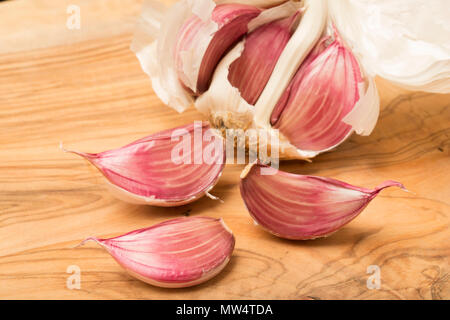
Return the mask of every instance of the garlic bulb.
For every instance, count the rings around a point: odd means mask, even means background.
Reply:
[[[360,30],[355,24],[365,22],[356,13],[368,14],[369,9],[364,6],[373,4],[370,0],[337,1],[317,0],[293,1],[266,0],[244,1],[180,0],[171,7],[147,6],[143,13],[141,32],[136,35],[133,47],[144,69],[151,76],[154,90],[164,103],[181,112],[193,104],[207,117],[212,125],[220,129],[255,129],[265,131],[268,136],[279,136],[280,158],[308,159],[335,148],[354,132],[368,136],[373,130],[379,117],[379,96],[373,77],[378,73],[397,83],[406,77],[405,85],[412,88],[434,91],[445,91],[449,81],[448,46],[430,42],[435,50],[433,56],[439,62],[431,63],[431,57],[417,66],[417,70],[402,76],[401,68],[390,74],[379,65],[380,51],[374,50],[370,56],[365,49],[375,46],[378,32],[366,37]],[[377,7],[382,22],[385,4],[382,0]],[[389,8],[388,16],[393,17],[403,6]],[[392,48],[404,49],[408,44],[406,39],[402,46]],[[390,42],[385,39],[384,45],[388,47]],[[395,42],[395,35],[388,40]],[[348,9],[349,18],[344,16]]]

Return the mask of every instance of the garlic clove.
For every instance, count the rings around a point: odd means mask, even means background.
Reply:
[[[183,85],[188,88],[194,93],[203,93],[208,89],[212,75],[218,63],[226,51],[236,43],[248,30],[248,26],[249,22],[260,14],[261,10],[255,7],[242,4],[225,4],[216,6],[210,16],[202,20],[200,16],[194,15],[186,21],[178,32],[177,39],[174,49],[175,59],[178,76]]]
[[[270,121],[273,110],[288,86],[291,80],[296,73],[303,62],[316,45],[325,30],[328,14],[326,0],[305,0],[305,12],[297,28],[282,53],[269,80],[255,106],[255,122],[258,127],[267,129],[271,129]]]
[[[120,236],[108,239],[88,238],[81,244],[91,240],[96,242],[106,249],[111,256],[132,276],[151,285],[168,288],[180,288],[194,286],[207,281],[221,272],[230,260],[235,244],[235,240],[231,231],[222,220],[208,217],[190,217],[170,220],[151,227],[130,232]]]
[[[360,88],[364,86],[361,70],[356,59],[350,50],[343,45],[338,35],[332,44],[315,52],[307,58],[300,68],[274,110],[271,117],[271,125],[279,130],[294,145],[301,150],[318,151],[328,150],[344,141],[353,131],[352,126],[342,121],[355,107],[360,98]]]
[[[358,187],[333,179],[320,177],[299,175],[279,171],[272,175],[265,175],[260,172],[268,166],[257,163],[248,166],[242,174],[240,188],[242,197],[250,214],[258,225],[273,234],[286,239],[305,240],[329,236],[357,217],[363,210],[383,189],[395,186],[404,189],[403,185],[394,181],[385,182],[373,190]]]
[[[130,203],[166,207],[179,206],[190,203],[206,195],[210,196],[209,192],[218,181],[222,173],[225,163],[224,139],[210,127],[207,122],[196,122],[196,123],[158,133],[139,140],[121,148],[96,154],[73,152],[89,160],[104,176],[108,181],[108,186],[116,197]]]
[[[228,77],[230,84],[239,89],[241,95],[250,105],[254,105],[265,87],[282,52],[289,40],[292,34],[300,16],[300,12],[296,11],[292,16],[263,25],[258,28],[247,36],[245,40],[245,47],[239,58],[231,64]]]

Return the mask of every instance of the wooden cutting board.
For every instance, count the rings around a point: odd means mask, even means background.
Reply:
[[[200,119],[201,115],[193,109],[181,115],[164,106],[154,94],[149,81],[129,48],[136,16],[140,10],[141,1],[125,0],[41,0],[0,2],[0,298],[125,299],[301,299],[307,297],[322,299],[450,299],[449,234],[450,210],[450,95],[406,92],[382,80],[378,81],[382,104],[381,120],[371,137],[354,136],[335,151],[322,155],[310,163],[298,161],[283,163],[282,168],[291,172],[332,177],[360,186],[373,187],[387,179],[402,181],[414,194],[395,189],[386,190],[372,202],[362,215],[328,239],[298,242],[278,239],[254,225],[244,206],[238,190],[239,175],[244,166],[228,166],[213,193],[223,199],[222,203],[205,198],[193,204],[178,208],[158,208],[130,205],[117,200],[107,192],[100,174],[85,161],[60,151],[59,142],[73,149],[94,152],[117,147],[152,133]],[[94,244],[73,248],[83,239],[92,235],[108,237],[184,215],[222,217],[235,233],[237,241],[232,260],[223,273],[209,282],[193,288],[174,290],[156,288],[129,277],[105,251]],[[66,26],[68,4],[77,4],[81,9],[81,30],[69,30]],[[381,289],[367,288],[368,268],[371,264],[380,267]],[[81,273],[81,288],[70,290],[65,283],[77,267]]]

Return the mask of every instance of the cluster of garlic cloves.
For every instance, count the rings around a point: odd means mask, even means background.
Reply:
[[[146,46],[142,44],[135,50],[144,68],[151,74],[154,90],[165,103],[179,111],[183,111],[193,103],[210,121],[212,125],[221,129],[262,129],[272,136],[274,130],[279,130],[281,158],[307,159],[334,148],[355,132],[366,135],[371,133],[377,121],[379,113],[379,99],[375,84],[334,25],[328,12],[327,0],[285,1],[260,1],[255,2],[198,0],[194,2],[183,0],[168,9],[158,37]],[[165,29],[170,29],[177,34],[168,38]],[[153,61],[154,68],[148,69],[146,61]],[[171,21],[175,17],[184,17],[181,22]],[[166,66],[163,70],[157,64]]]

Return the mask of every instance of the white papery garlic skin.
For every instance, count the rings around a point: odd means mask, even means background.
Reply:
[[[450,8],[448,0],[398,0],[394,2],[390,0],[328,0],[330,16],[340,33],[351,44],[354,51],[361,57],[361,61],[372,74],[376,74],[400,86],[413,90],[440,93],[450,93]]]
[[[392,20],[397,14],[404,18],[401,11],[405,5],[404,0],[384,11],[388,5],[386,1],[356,0],[311,0],[299,1],[261,0],[243,1],[181,0],[169,8],[155,5],[155,1],[150,1],[143,13],[143,26],[135,38],[134,49],[144,69],[152,77],[153,88],[162,101],[179,112],[186,110],[192,104],[208,118],[212,125],[220,129],[263,129],[270,137],[279,134],[272,126],[271,120],[274,110],[290,93],[285,91],[293,87],[291,83],[305,62],[317,48],[323,44],[320,40],[330,36],[327,46],[338,40],[337,46],[347,50],[342,59],[336,59],[339,68],[320,69],[320,66],[312,67],[310,72],[330,73],[328,77],[305,73],[305,77],[310,77],[314,80],[311,84],[318,113],[326,115],[316,123],[322,127],[325,123],[349,125],[350,129],[347,135],[331,136],[327,140],[336,142],[329,145],[321,143],[319,148],[314,148],[314,142],[293,143],[284,134],[282,125],[280,132],[280,158],[308,159],[330,150],[340,144],[354,132],[363,135],[369,135],[375,127],[379,114],[379,96],[373,78],[377,73],[392,81],[414,89],[441,92],[448,91],[450,69],[449,65],[448,44],[438,44],[436,37],[428,42],[415,39],[413,48],[409,47],[412,40],[406,35],[393,35],[386,30],[383,46],[388,46],[400,39],[398,45],[391,47],[402,51],[396,63],[394,50],[386,59],[393,64],[400,65],[399,60],[407,58],[418,59],[430,49],[434,52],[403,77],[401,69],[390,68],[391,74],[374,62],[382,61],[381,48],[369,54],[367,49],[373,47],[385,30],[377,30],[368,36],[362,32],[372,30],[374,26],[366,25],[371,8],[375,8],[380,22]],[[229,80],[230,66],[244,54],[248,57],[246,45],[248,35],[273,22],[290,17],[295,14],[301,14],[300,22],[282,51],[269,77],[266,83],[254,83],[261,86],[261,94],[254,105],[249,104],[241,95],[242,88],[233,87]],[[231,47],[218,51],[227,52],[216,66],[207,90],[197,90],[196,83],[203,57],[207,49],[214,41],[214,35],[221,30],[223,23],[215,23],[212,18],[218,6],[233,6],[239,4],[256,7],[261,12],[250,20],[247,26],[247,34]],[[176,52],[180,32],[188,21],[194,18],[203,21],[205,27],[200,29],[189,52]],[[345,75],[331,75],[337,70],[354,76],[355,85],[343,86],[336,84],[325,92],[326,84],[313,84],[321,78],[338,81],[346,79]],[[306,106],[298,105],[298,121],[302,122],[301,115]],[[352,108],[336,106],[336,100],[340,103],[352,103]],[[414,27],[411,32],[417,37],[424,34]],[[408,13],[401,23],[409,22],[413,13]],[[180,60],[176,61],[177,56],[184,57],[180,78]],[[349,102],[345,94],[359,99]],[[327,134],[333,135],[333,128],[327,127]],[[289,130],[291,137],[296,128],[292,126]],[[314,128],[316,138],[321,128]],[[435,10],[439,5],[433,4],[431,11]],[[349,93],[339,89],[359,91]],[[313,147],[302,149],[301,144]],[[253,54],[258,60],[258,49]],[[426,7],[419,14],[426,14]],[[259,50],[271,50],[270,46]],[[425,1],[414,0],[422,5]],[[246,73],[254,70],[242,70]],[[323,95],[323,104],[319,99]]]

